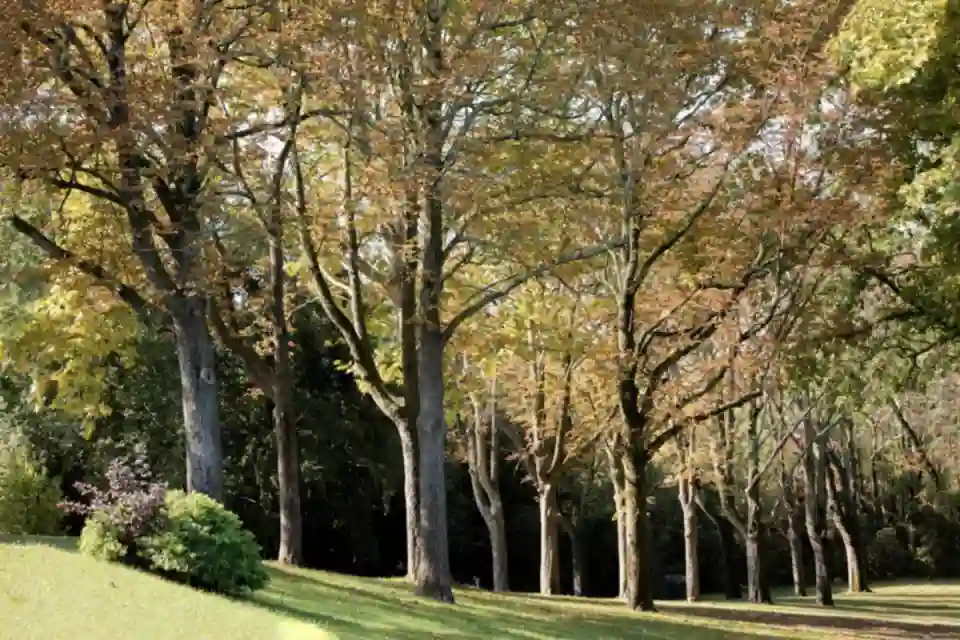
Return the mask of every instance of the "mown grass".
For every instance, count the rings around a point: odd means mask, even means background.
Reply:
[[[414,598],[409,586],[400,581],[366,579],[306,570],[272,568],[273,580],[268,588],[247,600],[232,600],[202,593],[118,566],[97,562],[71,552],[72,541],[55,538],[0,541],[0,640],[103,640],[128,637],[140,640],[232,640],[251,639],[306,640],[336,638],[347,640],[456,638],[469,639],[494,638],[535,640],[586,639],[714,640],[740,638],[807,638],[872,637],[862,633],[817,629],[804,625],[792,627],[717,619],[697,609],[696,616],[678,606],[666,606],[662,614],[640,614],[627,611],[620,602],[521,595],[499,595],[472,589],[458,590],[456,607]],[[924,601],[933,596],[906,588],[870,594],[888,604],[901,603],[910,607],[908,616],[922,615]],[[866,599],[851,604],[852,615],[875,615]],[[789,603],[788,610],[809,611],[802,603]],[[944,602],[960,595],[960,587],[953,587],[952,596],[940,596]],[[704,608],[722,608],[726,604],[704,604]]]

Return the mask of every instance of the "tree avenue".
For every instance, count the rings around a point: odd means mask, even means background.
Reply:
[[[499,591],[618,595],[632,610],[651,611],[674,582],[689,603],[711,590],[764,607],[782,583],[831,607],[838,574],[855,593],[880,580],[922,573],[949,575],[947,532],[957,529],[950,421],[957,345],[957,63],[960,7],[952,0],[887,3],[871,0],[706,2],[421,0],[345,2],[182,0],[0,0],[7,19],[0,27],[0,208],[0,387],[14,433],[60,475],[85,482],[106,477],[106,459],[146,447],[164,482],[210,496],[233,509],[282,564],[318,566],[351,557],[350,572],[403,573],[421,596],[453,604],[455,584],[473,579]],[[179,396],[178,419],[160,400]]]

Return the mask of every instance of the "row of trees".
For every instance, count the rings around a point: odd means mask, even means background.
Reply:
[[[698,506],[746,545],[751,600],[769,600],[763,559],[773,515],[787,510],[793,541],[801,512],[815,562],[819,598],[830,601],[825,541],[832,526],[847,546],[852,584],[863,577],[859,552],[865,419],[878,420],[871,401],[881,396],[906,434],[912,422],[891,392],[896,363],[922,360],[925,372],[933,349],[950,349],[954,327],[948,237],[954,196],[944,189],[957,148],[945,123],[953,116],[955,6],[919,2],[909,17],[925,25],[924,56],[887,56],[902,15],[868,2],[91,2],[81,0],[3,5],[4,203],[12,228],[47,256],[38,264],[27,253],[9,253],[20,283],[12,309],[9,365],[34,376],[40,403],[85,416],[94,426],[111,408],[102,402],[105,371],[132,366],[142,332],[172,336],[179,365],[188,488],[223,498],[223,454],[216,356],[218,343],[242,362],[249,383],[270,401],[277,454],[281,562],[303,560],[299,416],[291,361],[301,332],[291,319],[316,304],[350,353],[344,361],[383,415],[395,426],[403,461],[408,571],[422,594],[452,602],[445,466],[451,448],[468,461],[473,492],[490,532],[497,588],[507,588],[504,511],[498,489],[500,453],[509,449],[537,491],[541,520],[541,591],[557,592],[560,530],[576,531],[578,515],[558,501],[564,479],[603,463],[614,490],[625,598],[632,608],[652,609],[647,502],[656,482],[655,461],[668,459],[685,514],[688,596],[696,597],[698,503],[706,485],[720,496],[718,512]],[[874,386],[854,384],[868,356],[878,363]],[[764,504],[773,477],[780,479],[776,505]]]

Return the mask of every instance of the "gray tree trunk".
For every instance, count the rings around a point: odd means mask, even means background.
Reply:
[[[689,478],[684,475],[678,483],[679,495],[682,510],[683,520],[684,551],[685,567],[686,597],[688,602],[696,602],[700,596],[700,577],[698,548],[699,544],[698,531],[698,506],[695,499],[695,491]]]
[[[416,445],[416,438],[409,425],[404,423],[395,425],[400,438],[402,458],[405,516],[406,544],[406,575],[408,579],[416,579],[420,545],[419,522],[419,496],[418,453]]]
[[[826,470],[825,452],[822,437],[817,436],[812,420],[804,419],[803,424],[806,452],[803,465],[804,473],[804,503],[806,532],[812,548],[815,572],[816,597],[819,605],[830,606],[834,605],[828,558],[828,545],[826,521],[823,506],[825,496]]]
[[[540,593],[544,595],[560,595],[559,538],[560,525],[557,501],[557,487],[551,483],[544,483],[539,489],[538,499],[540,511]]]
[[[188,491],[203,493],[217,500],[222,500],[223,488],[222,451],[219,415],[215,349],[206,320],[206,299],[194,296],[177,299],[172,305],[173,318],[179,366],[186,447],[186,483]]]
[[[443,355],[444,341],[438,325],[427,324],[421,327],[419,361],[420,401],[418,427],[420,455],[419,529],[421,545],[417,570],[417,594],[446,602],[454,602],[449,559],[445,473],[446,451],[446,425],[444,413],[444,364]]]
[[[787,518],[787,537],[791,560],[792,576],[795,596],[806,597],[807,594],[805,580],[805,573],[803,559],[802,541],[799,531],[802,525],[797,522],[798,519],[793,508]]]
[[[625,532],[627,555],[627,604],[631,609],[643,611],[655,611],[651,582],[648,521],[646,506],[646,458],[643,452],[630,451],[624,461],[625,477],[624,507],[626,527]]]

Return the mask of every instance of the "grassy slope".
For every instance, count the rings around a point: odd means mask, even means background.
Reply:
[[[457,607],[415,599],[406,585],[394,580],[372,580],[304,570],[276,570],[271,586],[249,602],[227,600],[181,587],[120,567],[93,561],[60,548],[67,545],[55,539],[32,545],[0,544],[0,640],[94,640],[135,637],[139,640],[180,639],[238,640],[247,638],[288,640],[396,638],[400,640],[430,638],[605,639],[712,640],[739,638],[821,638],[856,637],[839,632],[744,623],[692,616],[683,606],[670,605],[668,615],[633,614],[616,602],[516,595],[505,596],[470,590],[459,591]],[[920,592],[910,588],[895,589],[848,601],[835,615],[889,616],[918,619],[930,614],[924,607],[936,606],[939,618],[960,617],[960,586]],[[738,606],[708,603],[695,613],[699,614]],[[798,605],[783,608],[784,613],[810,611]]]

